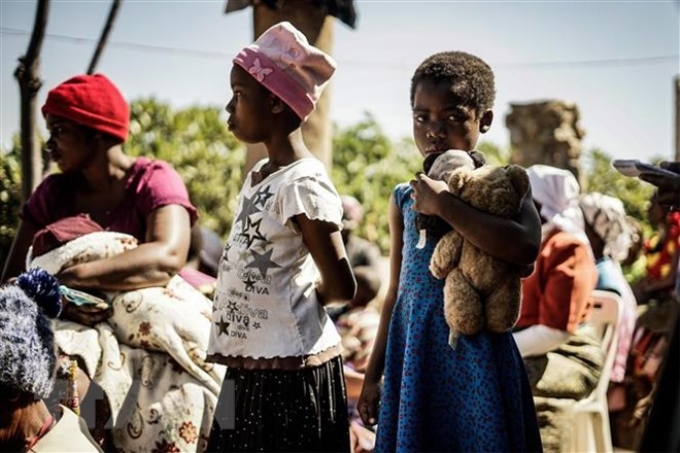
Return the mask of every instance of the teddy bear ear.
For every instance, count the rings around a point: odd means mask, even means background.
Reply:
[[[486,160],[485,156],[482,152],[475,150],[471,150],[469,154],[473,161],[476,169],[477,168],[481,167],[486,164]]]
[[[471,178],[472,170],[465,167],[461,167],[456,169],[452,172],[448,178],[447,183],[450,191],[455,194],[459,194],[462,192],[463,188],[470,178]]]
[[[516,165],[509,165],[507,168],[507,175],[516,191],[524,197],[528,190],[530,185],[530,181],[528,175],[526,171],[523,167]]]

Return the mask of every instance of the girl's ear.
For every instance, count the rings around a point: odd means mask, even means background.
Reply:
[[[280,98],[272,94],[270,98],[271,108],[272,113],[276,114],[280,113],[284,111],[286,107],[286,104],[282,102]]]
[[[484,133],[488,132],[491,126],[493,119],[493,112],[492,110],[488,110],[483,113],[481,118],[480,121],[480,133]]]
[[[98,131],[94,129],[87,127],[83,127],[81,128],[84,140],[92,147],[96,147],[102,140],[102,134]]]

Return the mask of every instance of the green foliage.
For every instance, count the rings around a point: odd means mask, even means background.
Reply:
[[[228,233],[236,206],[236,198],[242,184],[245,149],[227,129],[221,109],[214,107],[194,107],[175,109],[153,98],[131,101],[131,135],[124,148],[131,155],[143,155],[168,161],[183,177],[193,202],[198,208],[202,225],[212,229],[224,238]],[[417,171],[421,171],[422,160],[412,140],[408,137],[394,143],[386,136],[373,116],[367,113],[359,122],[346,128],[336,129],[333,140],[333,155],[331,175],[339,193],[355,196],[364,206],[364,221],[356,233],[378,244],[384,254],[389,253],[388,202],[396,184],[409,181]],[[646,225],[646,205],[653,190],[652,186],[633,178],[622,176],[611,167],[611,157],[598,149],[586,154],[585,177],[589,191],[597,191],[622,199],[628,213]],[[0,150],[0,256],[6,257],[15,233],[20,205],[20,145],[17,135],[11,150]],[[500,165],[508,164],[509,152],[487,142],[481,142],[477,148],[485,154],[488,163]]]
[[[586,188],[588,192],[598,192],[621,199],[628,214],[647,225],[646,211],[648,202],[654,190],[653,186],[638,179],[624,176],[617,172],[611,165],[612,157],[600,150],[594,148],[586,156],[585,168]]]
[[[593,149],[586,156],[585,166],[586,192],[598,192],[621,199],[628,215],[636,219],[641,225],[643,238],[649,237],[653,232],[648,220],[646,212],[649,204],[648,202],[655,187],[636,178],[624,176],[614,169],[611,164],[612,158],[600,149]],[[632,283],[640,279],[645,274],[644,260],[639,260],[622,267],[627,280]]]
[[[361,202],[364,208],[364,219],[356,234],[378,244],[385,255],[389,252],[388,204],[393,189],[399,183],[406,182],[413,178],[415,172],[421,170],[421,159],[413,142],[409,138],[393,144],[370,114],[366,113],[364,118],[358,123],[343,129],[336,130],[333,141],[332,179],[339,193],[353,196]]]
[[[0,263],[4,268],[4,262],[9,253],[10,248],[18,226],[19,217],[18,216],[21,204],[21,168],[19,138],[18,135],[13,138],[13,147],[9,150],[0,150]]]
[[[477,145],[477,150],[483,153],[485,157],[488,164],[502,166],[508,165],[510,156],[510,152],[509,149],[502,149],[496,145],[490,142],[486,141],[482,141]]]
[[[192,201],[198,209],[201,224],[215,231],[222,237],[226,237],[231,224],[236,206],[236,198],[241,186],[242,170],[245,159],[245,149],[226,128],[226,119],[221,118],[221,109],[210,107],[191,107],[179,110],[175,110],[153,98],[131,101],[131,135],[125,146],[126,152],[132,155],[141,155],[161,159],[170,163],[181,175],[186,185]]]

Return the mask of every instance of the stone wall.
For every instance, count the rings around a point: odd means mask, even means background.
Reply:
[[[526,167],[536,164],[544,164],[570,170],[581,180],[580,161],[582,150],[581,141],[585,134],[579,123],[580,116],[578,108],[575,104],[557,100],[547,100],[528,103],[511,103],[511,111],[506,117],[506,125],[509,129],[511,149],[510,162]]]

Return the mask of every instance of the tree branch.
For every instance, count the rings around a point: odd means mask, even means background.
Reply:
[[[40,181],[42,174],[41,156],[36,137],[35,103],[37,94],[42,85],[38,75],[40,64],[40,53],[47,25],[49,9],[49,0],[39,0],[30,42],[26,54],[19,58],[19,64],[13,74],[19,83],[21,103],[21,152],[22,174],[22,199],[26,200]]]
[[[113,0],[108,17],[94,53],[89,66],[86,73],[92,75],[95,71],[102,53],[105,47],[114,22],[122,0]]]

